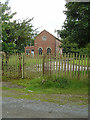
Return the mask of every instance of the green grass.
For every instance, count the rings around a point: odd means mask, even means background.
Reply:
[[[9,88],[8,93],[5,94],[4,92],[3,97],[11,97],[21,99],[37,100],[44,102],[49,102],[56,103],[60,105],[66,104],[70,104],[74,105],[72,104],[77,105],[87,105],[88,104],[88,100],[87,96],[85,96],[79,95],[81,96],[64,95],[50,94],[40,94],[42,93],[38,94],[34,92],[32,93],[31,93],[27,91],[23,91],[23,92],[18,89],[17,90],[19,91],[17,91],[14,89],[10,89]]]
[[[2,90],[7,91],[7,92],[3,94],[3,97],[12,97],[16,98],[25,99],[38,100],[43,101],[56,103],[60,105],[67,104],[67,103],[72,104],[80,105],[84,105],[88,104],[88,96],[87,98],[88,92],[88,81],[86,80],[70,80],[66,78],[59,78],[55,79],[55,77],[50,77],[46,76],[48,77],[40,77],[32,79],[3,79],[3,81],[12,82],[13,85],[18,85],[20,88],[15,88],[17,87],[10,88],[9,86],[5,87],[2,87]],[[21,86],[23,86],[23,88],[20,87]],[[29,91],[30,90],[32,91]]]
[[[37,64],[41,64],[42,62],[42,56],[31,56],[27,55],[29,56],[24,56],[24,61],[26,66],[32,66]]]
[[[31,90],[35,92],[36,93],[40,93],[55,94],[75,94],[73,95],[77,94],[81,94],[86,95],[88,94],[88,80],[77,80],[73,79],[72,81],[72,79],[70,80],[67,78],[59,78],[55,79],[54,75],[53,77],[40,77],[36,78],[29,80],[31,79],[18,79],[20,80],[12,79],[8,81],[10,81],[14,84],[16,84],[20,86],[22,86],[27,90]]]
[[[87,63],[87,59],[85,60],[80,60],[80,67],[81,66],[87,66],[88,64]],[[74,60],[74,64],[75,64],[79,65],[79,60]],[[73,61],[71,61],[71,64],[73,64]],[[69,62],[70,64],[70,61]]]
[[[21,56],[22,57],[22,55],[16,55],[17,54],[13,55],[10,55],[9,57],[7,67],[6,64],[6,59],[4,56],[3,62],[5,63],[3,63],[5,67],[3,68],[13,67],[18,68],[19,66],[19,64],[20,62],[22,67],[22,59],[20,61],[19,58]],[[42,56],[38,56],[36,57],[34,56],[24,55],[24,63],[25,67],[30,66],[36,65],[37,64],[41,64],[42,62]]]
[[[2,90],[7,91],[7,92],[3,94],[3,97],[12,97],[16,98],[25,99],[38,100],[43,101],[56,103],[60,105],[67,104],[67,103],[79,105],[84,105],[88,104],[88,81],[87,79],[79,80],[73,79],[69,79],[66,77],[60,77],[56,79],[55,76],[49,77],[51,76],[48,76],[44,77],[39,77],[32,79],[11,79],[3,78],[3,81],[10,82],[14,85],[18,85],[19,88],[15,87],[11,88],[9,86],[5,87],[3,85]],[[23,86],[23,88],[20,87]]]

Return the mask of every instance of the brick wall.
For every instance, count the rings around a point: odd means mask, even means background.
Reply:
[[[46,31],[45,30],[39,34],[34,41],[34,50],[35,54],[38,53],[38,49],[41,48],[42,48],[43,52],[43,53],[47,53],[47,48],[51,48],[51,53],[55,53],[55,37]],[[42,40],[43,35],[44,36],[46,36],[46,40]]]
[[[36,37],[34,41],[34,46],[28,46],[25,48],[25,52],[26,54],[26,50],[29,49],[30,49],[30,54],[32,49],[34,50],[34,54],[38,54],[39,52],[39,48],[43,49],[42,50],[42,53],[45,54],[47,54],[47,49],[50,48],[51,50],[51,54],[55,54],[55,52],[58,53],[62,53],[62,48],[59,48],[59,47],[61,43],[59,40],[58,40],[51,34],[45,30],[43,31],[38,35]]]

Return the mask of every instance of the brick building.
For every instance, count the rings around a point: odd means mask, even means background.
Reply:
[[[62,48],[59,47],[61,43],[60,40],[45,30],[44,30],[39,34],[37,35],[34,41],[34,46],[29,46],[25,47],[25,53],[28,54],[29,53],[36,54],[40,53],[38,54],[50,54],[48,53],[54,54],[61,53],[62,55]]]

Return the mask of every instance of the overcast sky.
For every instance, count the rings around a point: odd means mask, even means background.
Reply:
[[[37,28],[40,27],[39,29],[39,33],[40,32],[45,29],[46,30],[52,34],[56,36],[57,36],[55,32],[54,34],[55,29],[58,30],[58,29],[60,30],[61,29],[63,24],[66,17],[63,12],[65,9],[65,2],[66,4],[65,0],[10,0],[9,3],[12,12],[17,12],[17,13],[14,17],[14,19],[20,19],[33,18],[34,16],[34,21],[33,19],[32,23],[36,29]],[[0,0],[4,2],[6,0]]]

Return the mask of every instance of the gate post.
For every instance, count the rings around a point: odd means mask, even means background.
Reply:
[[[24,54],[22,54],[22,80],[24,77]]]

